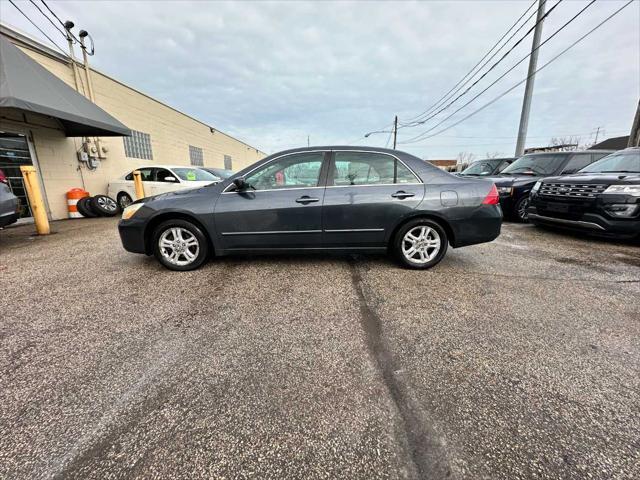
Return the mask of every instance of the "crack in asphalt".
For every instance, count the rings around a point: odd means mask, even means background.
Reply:
[[[362,277],[355,262],[352,258],[349,263],[351,272],[351,280],[359,302],[361,324],[365,334],[367,347],[372,358],[381,376],[397,411],[400,415],[404,437],[403,442],[412,463],[411,468],[417,478],[424,479],[431,479],[450,478],[452,473],[447,460],[443,444],[435,431],[428,423],[422,414],[419,406],[411,397],[406,387],[397,377],[395,372],[400,370],[383,339],[381,320],[368,301]]]

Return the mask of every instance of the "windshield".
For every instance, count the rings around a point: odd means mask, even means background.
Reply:
[[[173,168],[174,173],[182,180],[187,181],[209,181],[213,182],[218,180],[215,176],[208,172],[197,168]]]
[[[629,172],[640,173],[640,150],[633,150],[631,151],[623,151],[609,155],[594,163],[580,170],[580,173],[588,172],[592,173],[613,172],[611,173],[622,172],[622,173]]]
[[[567,155],[553,154],[530,154],[519,158],[501,172],[503,174],[547,175],[552,175],[562,166],[563,162],[567,159]]]
[[[467,168],[460,173],[467,175],[490,175],[495,169],[502,161],[501,159],[492,159],[490,160],[482,160],[474,162]]]

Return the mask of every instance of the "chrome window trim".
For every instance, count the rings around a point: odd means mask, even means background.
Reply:
[[[358,187],[356,188],[363,187],[370,187],[393,186],[416,186],[425,185],[422,183],[404,183],[400,184],[396,183],[387,183],[383,184],[372,184],[350,185],[335,185],[325,187],[327,188],[335,188]]]
[[[289,190],[297,190],[307,188],[320,188],[366,186],[378,186],[401,185],[424,185],[424,183],[412,168],[405,163],[397,156],[391,153],[362,150],[329,150],[324,149],[320,150],[310,150],[299,152],[292,152],[281,155],[261,165],[257,166],[244,174],[245,177],[259,168],[266,166],[275,161],[288,156],[306,153],[333,153],[344,152],[367,153],[386,155],[393,157],[408,169],[413,174],[417,181],[416,183],[403,183],[381,184],[346,185],[339,185],[308,187],[297,187],[285,189],[252,190],[252,192],[278,191]],[[233,185],[233,179],[240,178],[234,175],[230,184],[223,190],[222,194],[231,193],[238,193],[235,191],[228,191]]]
[[[294,187],[290,188],[271,189],[259,190],[247,190],[240,193],[252,193],[273,192],[287,191],[296,190],[320,189],[324,189],[326,187]],[[226,189],[221,194],[236,194],[241,192],[233,191],[226,191]]]

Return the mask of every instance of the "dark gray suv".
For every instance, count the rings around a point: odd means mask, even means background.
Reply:
[[[454,248],[494,240],[500,233],[502,218],[497,189],[491,181],[458,177],[441,170],[409,154],[393,150],[361,147],[312,147],[286,151],[272,155],[219,183],[197,189],[175,192],[139,200],[124,210],[119,230],[124,248],[130,252],[153,254],[166,267],[175,270],[188,270],[199,267],[211,253],[217,256],[233,253],[313,251],[392,252],[404,266],[420,269],[432,267],[442,259],[449,244]]]

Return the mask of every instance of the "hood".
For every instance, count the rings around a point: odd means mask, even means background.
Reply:
[[[542,176],[524,175],[497,175],[482,178],[493,182],[497,187],[516,186],[525,185],[529,184],[533,185],[539,180],[543,178]]]
[[[640,173],[581,173],[569,175],[544,178],[544,183],[556,183],[579,184],[640,184]]]

